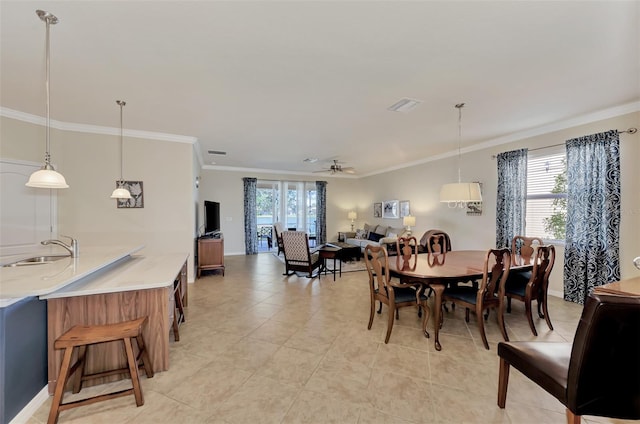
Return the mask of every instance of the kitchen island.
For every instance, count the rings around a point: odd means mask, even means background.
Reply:
[[[143,332],[155,371],[167,370],[169,366],[168,351],[171,323],[174,311],[174,288],[180,286],[182,297],[186,300],[187,293],[186,264],[188,254],[143,255],[138,253],[144,246],[81,248],[79,258],[66,257],[47,264],[0,268],[0,299],[2,350],[0,388],[4,396],[1,401],[3,422],[10,420],[17,413],[8,409],[23,408],[48,381],[51,394],[60,368],[61,354],[53,349],[54,340],[74,325],[83,325],[111,323],[148,315],[150,320]],[[117,365],[121,359],[121,347],[106,344],[90,353],[87,371],[97,367]],[[30,388],[25,388],[24,369],[44,370],[45,376],[35,376]],[[36,321],[30,321],[27,329],[16,317],[35,314],[22,312],[28,307],[38,312]],[[0,263],[4,264],[24,258],[3,257]],[[107,382],[123,376],[111,376]],[[8,339],[9,335],[17,335],[12,341]],[[40,250],[31,254],[47,254]]]

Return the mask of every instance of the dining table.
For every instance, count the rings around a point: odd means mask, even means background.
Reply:
[[[439,351],[442,349],[439,339],[439,330],[442,311],[442,294],[449,283],[478,280],[482,278],[485,260],[487,255],[487,250],[460,250],[436,254],[430,253],[415,255],[405,259],[400,256],[389,259],[389,268],[391,275],[397,276],[404,282],[418,282],[425,288],[431,287],[435,295],[434,304],[434,339],[435,349]],[[532,269],[533,265],[517,255],[512,255],[511,269],[524,271]],[[427,330],[428,317],[426,313],[423,322],[423,332],[426,338],[430,336]]]

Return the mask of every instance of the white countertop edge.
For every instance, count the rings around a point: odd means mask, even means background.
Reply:
[[[100,262],[93,266],[89,267],[81,272],[73,275],[72,277],[60,281],[59,283],[45,286],[39,289],[37,288],[31,289],[26,293],[16,293],[15,297],[10,294],[0,299],[0,307],[4,308],[13,304],[25,298],[41,296],[57,291],[104,268],[109,266],[114,263],[141,250],[146,246],[143,245],[136,245],[138,246],[129,247],[124,249],[120,252],[112,256],[107,258],[104,262]]]
[[[81,281],[77,281],[57,291],[39,296],[41,300],[122,292],[129,291],[163,288],[172,286],[183,265],[188,259],[189,254],[181,254],[133,256],[126,258],[121,258],[118,263],[114,263],[109,267],[105,267],[97,273]]]

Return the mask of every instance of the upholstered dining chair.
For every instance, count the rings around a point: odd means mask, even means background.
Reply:
[[[510,273],[505,286],[505,294],[507,298],[507,312],[511,313],[511,299],[513,298],[524,302],[525,306],[525,312],[529,325],[534,336],[538,336],[533,319],[532,306],[532,300],[537,300],[538,317],[544,318],[550,330],[553,330],[548,309],[547,296],[549,281],[549,276],[553,268],[555,260],[555,247],[552,245],[537,245],[530,259],[534,262],[532,271],[514,273]]]
[[[367,329],[371,329],[373,323],[376,300],[380,302],[380,308],[377,313],[381,314],[382,304],[388,305],[388,315],[387,330],[385,338],[385,344],[389,341],[395,318],[397,309],[402,307],[411,306],[417,306],[422,312],[424,321],[429,319],[429,310],[426,297],[416,284],[404,283],[395,280],[391,280],[388,263],[389,259],[385,246],[366,245],[364,252],[364,257],[369,278],[370,298],[371,302],[370,309],[370,317]]]
[[[290,275],[296,271],[307,272],[309,278],[314,278],[313,271],[320,268],[322,261],[319,256],[319,252],[311,252],[309,248],[309,242],[307,233],[300,231],[286,231],[282,233],[283,250],[285,259],[285,275]]]
[[[474,309],[480,334],[485,348],[489,350],[489,345],[486,337],[484,325],[483,313],[486,309],[488,318],[488,309],[497,309],[497,319],[503,338],[508,341],[504,320],[504,310],[505,284],[509,274],[511,259],[510,249],[505,248],[501,249],[492,249],[488,250],[485,258],[482,278],[477,287],[463,285],[449,286],[443,291],[443,301],[450,301],[465,307],[465,321],[469,322],[470,309]]]
[[[560,401],[566,408],[566,415],[568,424],[580,424],[582,414],[622,419],[640,419],[640,303],[640,297],[623,296],[606,294],[592,294],[586,300],[573,342],[518,341],[498,344],[499,368],[499,381],[497,405],[505,409],[510,366],[514,367],[524,375]]]
[[[273,226],[274,234],[276,241],[278,250],[277,255],[279,256],[281,252],[283,252],[282,234],[284,230],[283,231],[283,226],[281,222],[275,222]]]

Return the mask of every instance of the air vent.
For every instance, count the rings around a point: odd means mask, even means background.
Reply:
[[[208,154],[217,155],[226,155],[227,153],[228,152],[212,150],[208,150]]]
[[[387,108],[387,110],[396,112],[407,113],[411,111],[420,104],[422,103],[422,101],[415,99],[408,98],[404,98]]]

